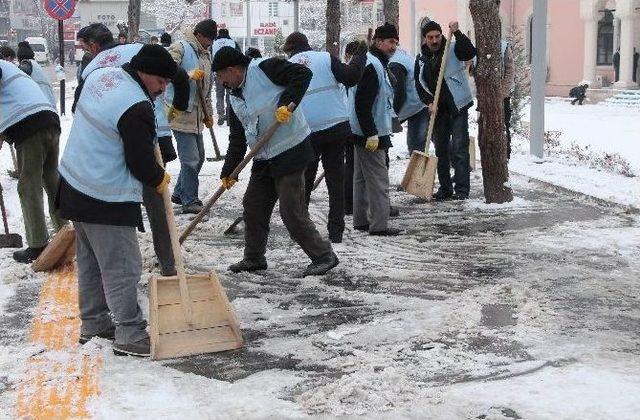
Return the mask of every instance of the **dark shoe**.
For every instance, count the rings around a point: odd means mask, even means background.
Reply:
[[[197,214],[201,212],[203,208],[204,207],[196,202],[193,203],[188,205],[183,205],[182,208],[182,213],[185,214]]]
[[[329,234],[329,238],[332,243],[342,243],[343,235],[342,231],[341,233],[337,233]]]
[[[449,193],[441,191],[439,191],[434,194],[433,194],[432,198],[437,201],[444,201],[449,200],[453,197],[453,193]]]
[[[354,229],[360,231],[368,231],[369,229],[369,224],[365,224],[367,225],[355,226],[354,225]]]
[[[345,209],[345,215],[351,215],[353,214],[353,210],[351,209]]]
[[[227,118],[225,117],[227,116],[221,116],[217,118],[219,119],[218,120],[217,122],[218,126],[222,126],[225,122]]]
[[[150,357],[150,341],[149,336],[143,339],[133,343],[125,344],[113,343],[113,351],[115,355],[122,356],[127,356],[127,355],[139,357]]]
[[[400,213],[398,208],[394,206],[390,206],[390,214],[389,212],[390,217],[398,217]]]
[[[84,344],[91,340],[92,338],[96,337],[114,341],[115,337],[115,326],[112,326],[107,329],[99,333],[92,335],[88,335],[80,334],[79,341],[80,344]]]
[[[33,248],[29,247],[19,251],[15,251],[13,254],[13,258],[16,262],[28,264],[36,260],[46,247]]]
[[[178,197],[174,195],[172,195],[171,198],[171,202],[174,204],[181,205],[182,203],[181,199]]]
[[[239,262],[231,265],[227,268],[234,273],[245,272],[250,272],[262,270],[267,270],[267,265],[266,261],[256,261],[244,259]]]
[[[386,230],[369,232],[370,235],[375,236],[395,236],[399,235],[403,231],[402,230],[394,228],[387,228]]]
[[[331,257],[327,260],[309,264],[302,274],[303,277],[310,276],[315,276],[324,274],[339,264],[339,260],[335,253],[332,253]]]
[[[459,194],[457,193],[453,195],[452,200],[466,200],[469,198],[468,194]]]

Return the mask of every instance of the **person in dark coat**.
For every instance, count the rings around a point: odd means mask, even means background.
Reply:
[[[582,105],[584,100],[586,99],[586,92],[589,85],[587,84],[584,84],[573,87],[570,91],[569,96],[575,99],[571,101],[572,106],[573,104],[574,106],[577,101],[579,105]]]
[[[620,65],[620,55],[619,48],[613,55],[613,64],[615,76],[614,77],[614,81],[617,82],[619,81]]]
[[[344,229],[344,145],[352,135],[349,123],[349,114],[340,85],[350,88],[359,83],[366,61],[366,44],[362,43],[349,64],[342,63],[339,59],[326,52],[317,52],[312,50],[305,35],[299,32],[294,32],[287,37],[282,50],[290,57],[289,61],[304,65],[314,71],[310,87],[301,106],[311,129],[310,140],[315,152],[316,159],[306,169],[306,202],[308,207],[320,160],[324,171],[329,197],[329,212],[327,226],[330,240],[334,243],[341,243]]]
[[[254,158],[249,181],[243,200],[243,216],[245,224],[245,241],[244,258],[239,262],[230,266],[229,271],[236,272],[263,270],[268,267],[265,256],[271,216],[275,205],[278,200],[281,217],[290,236],[303,250],[312,261],[301,275],[322,275],[339,263],[330,242],[322,238],[310,218],[305,205],[305,184],[304,173],[306,166],[314,160],[313,148],[308,138],[310,129],[299,107],[292,112],[287,108],[290,103],[299,104],[306,92],[312,77],[312,71],[302,65],[275,58],[252,60],[234,48],[227,46],[220,49],[213,58],[212,67],[223,86],[230,90],[229,122],[230,126],[229,144],[221,174],[222,185],[228,190],[237,181],[229,176],[243,159],[248,145],[253,148],[269,127],[277,122],[281,124],[266,145]]]

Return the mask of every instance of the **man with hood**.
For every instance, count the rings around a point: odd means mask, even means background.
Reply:
[[[389,60],[396,51],[399,39],[397,28],[393,24],[386,23],[375,30],[372,44],[367,55],[367,63],[361,80],[353,93],[349,92],[350,123],[354,138],[353,224],[355,230],[368,231],[370,235],[391,236],[400,234],[401,230],[387,226],[390,215],[389,188],[389,177],[387,163],[387,151],[392,145],[391,141],[393,110],[393,91],[387,70]]]
[[[216,107],[218,119],[217,123],[220,126],[226,122],[227,118],[226,108],[228,107],[228,95],[224,87],[216,78],[215,82],[216,100]],[[230,37],[228,29],[224,28],[218,29],[218,37],[213,43],[211,48],[212,50],[212,58],[222,47],[227,46],[241,50],[238,44]]]
[[[237,181],[229,177],[233,170],[244,158],[247,146],[253,147],[269,128],[277,122],[281,123],[265,147],[260,150],[254,158],[249,181],[243,200],[243,214],[245,225],[245,242],[244,259],[228,268],[233,272],[264,270],[268,267],[265,256],[271,216],[275,205],[278,200],[281,217],[292,239],[297,243],[312,261],[301,275],[322,275],[340,263],[330,243],[322,238],[311,220],[305,205],[305,168],[314,158],[313,150],[308,137],[311,131],[300,107],[291,112],[287,107],[290,103],[300,104],[312,78],[312,72],[304,66],[276,58],[251,59],[232,47],[223,47],[215,55],[212,66],[216,76],[226,88],[231,90],[229,116],[230,128],[229,145],[221,174],[222,184],[228,190]]]
[[[217,26],[215,21],[208,19],[200,22],[192,29],[188,28],[184,32],[184,39],[171,45],[168,50],[178,66],[184,69],[190,77],[188,106],[186,112],[170,113],[170,124],[177,143],[178,154],[181,165],[180,173],[172,195],[172,202],[182,205],[182,212],[197,214],[202,210],[202,202],[198,197],[199,181],[198,176],[205,160],[205,152],[203,140],[203,131],[205,127],[211,128],[213,124],[212,115],[212,108],[210,95],[212,78],[210,48],[217,34]],[[169,85],[166,97],[171,102],[174,96],[174,89]],[[207,109],[202,109],[201,97]]]
[[[305,35],[299,32],[294,32],[287,37],[282,50],[290,56],[289,62],[301,64],[312,70],[313,74],[309,87],[300,105],[311,130],[309,139],[314,149],[316,159],[306,168],[306,202],[308,206],[320,159],[323,167],[329,196],[329,212],[327,226],[330,240],[334,243],[341,243],[344,229],[344,143],[350,140],[351,134],[348,110],[342,85],[347,88],[353,87],[360,81],[366,60],[367,47],[363,42],[348,65],[326,52],[318,52],[312,50]]]
[[[470,39],[460,31],[458,22],[450,22],[449,27],[455,38],[450,47],[446,58],[446,69],[438,105],[433,103],[436,86],[447,40],[443,35],[441,27],[436,21],[430,21],[422,29],[422,53],[418,58],[418,68],[416,74],[416,88],[421,99],[427,106],[431,118],[436,118],[434,129],[434,141],[438,165],[437,171],[440,187],[433,197],[439,201],[454,199],[463,200],[468,199],[470,188],[469,137],[468,126],[468,110],[473,104],[473,96],[467,77],[465,62],[473,59],[476,55],[476,50]],[[454,169],[454,183],[452,183],[450,171],[452,165]]]

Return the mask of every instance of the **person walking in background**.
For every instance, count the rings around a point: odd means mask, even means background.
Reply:
[[[227,110],[229,102],[228,92],[220,82],[216,78],[215,82],[216,104],[216,109],[218,118],[217,123],[220,126],[224,124],[227,120]],[[224,28],[218,29],[218,35],[212,45],[212,57],[223,47],[227,46],[234,48],[241,52],[239,45],[231,39],[228,29]]]
[[[589,86],[588,84],[584,84],[573,87],[570,91],[568,95],[572,98],[574,98],[571,102],[572,106],[576,104],[576,101],[579,105],[583,105],[583,102],[586,98],[586,92]]]

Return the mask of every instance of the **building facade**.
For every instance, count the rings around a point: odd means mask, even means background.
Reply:
[[[638,58],[640,49],[640,0],[548,0],[547,41],[548,45],[547,56],[548,71],[547,78],[547,95],[566,95],[570,88],[583,81],[594,87],[637,89]],[[435,20],[445,28],[449,21],[456,20],[460,22],[461,29],[473,37],[473,23],[468,6],[469,0],[400,0],[400,42],[414,52],[418,51],[420,40],[420,27],[429,20]],[[516,33],[521,34],[527,55],[531,55],[531,19],[533,12],[533,0],[501,0],[500,11],[504,36],[508,37]],[[615,81],[614,56],[618,50],[620,59],[619,80]]]

